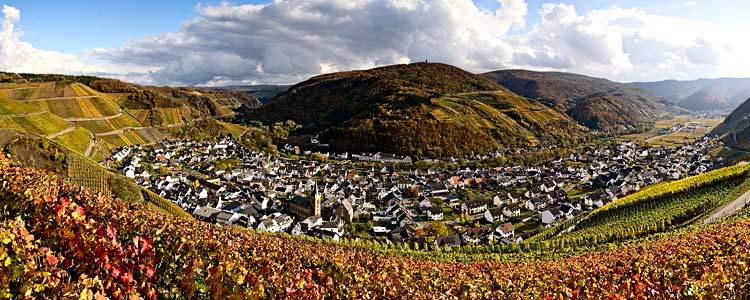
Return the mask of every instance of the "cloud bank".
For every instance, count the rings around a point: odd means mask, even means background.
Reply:
[[[540,19],[527,26],[528,5],[522,0],[499,0],[500,8],[493,10],[482,9],[470,0],[277,0],[265,5],[234,5],[227,3],[196,7],[200,16],[184,23],[180,30],[142,38],[114,48],[93,48],[85,54],[105,63],[95,67],[85,66],[72,55],[35,49],[21,40],[21,33],[13,27],[20,17],[18,10],[5,6],[0,48],[0,68],[33,72],[69,72],[94,70],[138,82],[175,85],[217,85],[251,83],[294,83],[322,73],[428,60],[452,64],[474,72],[508,68],[524,68],[576,72],[623,81],[705,77],[740,74],[750,67],[748,60],[738,58],[750,50],[747,43],[712,25],[693,20],[650,14],[642,10],[613,7],[581,13],[572,5],[550,3],[544,5],[539,12]]]

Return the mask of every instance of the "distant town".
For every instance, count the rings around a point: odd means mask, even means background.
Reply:
[[[210,142],[198,142],[183,140],[165,141],[153,146],[132,146],[121,148],[102,164],[132,179],[140,185],[175,203],[199,220],[226,225],[233,225],[270,232],[281,232],[332,239],[375,239],[383,242],[408,243],[424,249],[447,248],[468,244],[516,243],[554,226],[565,220],[587,212],[653,184],[678,179],[712,170],[723,165],[723,160],[709,157],[709,151],[718,145],[718,139],[706,137],[676,148],[662,147],[654,148],[630,142],[587,148],[580,153],[560,157],[531,166],[509,165],[491,168],[449,170],[445,168],[412,169],[412,157],[381,153],[327,155],[329,161],[301,160],[272,156],[246,149],[232,138],[226,137]],[[363,163],[378,163],[366,168]]]

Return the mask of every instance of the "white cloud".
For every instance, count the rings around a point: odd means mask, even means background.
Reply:
[[[253,83],[293,83],[321,73],[368,68],[390,64],[428,60],[448,63],[476,72],[507,68],[524,68],[576,72],[623,81],[746,75],[750,62],[744,55],[750,51],[750,44],[729,30],[704,22],[647,13],[642,10],[613,7],[581,13],[572,5],[550,3],[543,5],[539,12],[540,20],[531,28],[526,27],[528,7],[524,0],[498,0],[500,9],[483,10],[471,0],[279,0],[263,5],[233,5],[227,3],[197,6],[199,17],[185,22],[180,30],[137,39],[117,47],[91,49],[84,54],[89,64],[82,63],[75,55],[37,49],[22,40],[22,33],[13,27],[20,18],[20,11],[4,5],[3,31],[0,35],[0,68],[13,71],[99,74],[142,83],[180,85],[188,84],[209,85]]]
[[[688,7],[694,6],[697,5],[697,1],[686,1],[682,3],[683,6]]]
[[[0,70],[15,72],[16,71],[40,73],[60,72],[65,73],[78,73],[85,69],[84,64],[72,55],[58,52],[41,50],[35,48],[30,44],[21,40],[22,35],[21,31],[16,30],[15,25],[20,19],[20,11],[14,7],[3,5],[2,10],[3,17],[2,22],[2,29],[0,32]]]

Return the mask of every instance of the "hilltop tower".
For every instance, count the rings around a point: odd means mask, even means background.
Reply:
[[[317,182],[316,181],[315,188],[314,196],[314,200],[312,203],[312,211],[313,215],[320,217],[321,215],[321,210],[322,194],[319,193],[318,186]]]

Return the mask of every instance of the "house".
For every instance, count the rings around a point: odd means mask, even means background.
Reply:
[[[520,216],[521,212],[519,205],[515,204],[510,204],[508,205],[503,207],[503,213],[506,217],[511,218]]]
[[[497,195],[493,197],[493,202],[492,202],[494,206],[499,207],[507,203],[509,199],[500,197],[500,195]]]
[[[524,195],[519,192],[520,191],[513,190],[515,191],[508,192],[507,195],[508,199],[512,202],[510,203],[516,203],[520,201]]]
[[[541,213],[542,223],[546,225],[548,225],[556,222],[560,216],[560,212],[559,209],[555,208],[551,208],[551,209],[546,210]]]
[[[481,227],[477,227],[469,228],[462,236],[463,240],[468,244],[480,244],[484,239],[488,239],[492,233],[492,229],[488,227],[483,226]]]
[[[221,210],[214,208],[206,206],[207,207],[198,207],[193,213],[194,217],[199,220],[207,222],[215,222],[216,218],[215,218],[218,213],[222,211]]]
[[[503,213],[503,209],[499,207],[497,208],[493,208],[485,211],[484,215],[486,220],[491,223],[501,222],[505,220],[505,217]]]
[[[434,240],[433,244],[433,248],[435,249],[439,249],[450,250],[455,247],[457,247],[461,245],[462,241],[461,237],[457,234],[453,234],[455,235],[443,236],[439,237]]]
[[[443,212],[441,208],[439,207],[430,207],[427,211],[427,215],[430,219],[434,221],[441,220],[443,219]]]
[[[484,212],[487,208],[488,204],[486,200],[470,200],[464,202],[461,207],[461,211],[470,214],[476,214]]]
[[[497,235],[503,239],[509,239],[514,237],[514,227],[512,223],[508,222],[504,223],[496,228],[496,231]]]
[[[339,204],[337,208],[335,209],[335,213],[336,217],[349,223],[351,223],[353,219],[354,213],[353,207],[351,201],[347,199],[343,199]]]
[[[432,196],[441,195],[449,193],[449,190],[447,186],[441,182],[442,183],[435,183],[430,185],[430,192]]]

